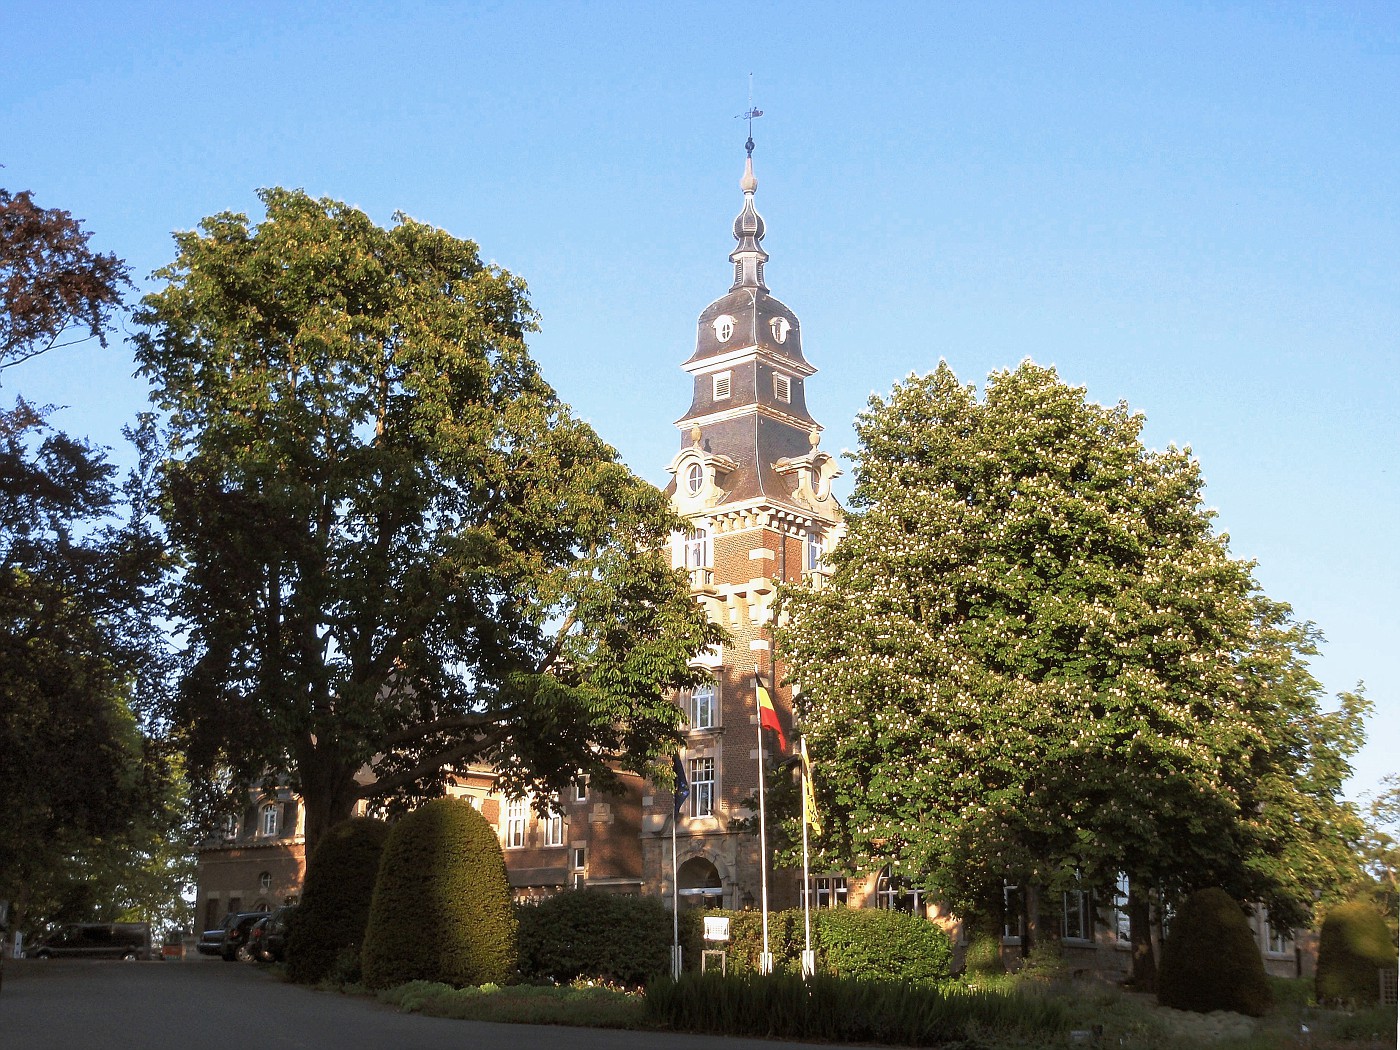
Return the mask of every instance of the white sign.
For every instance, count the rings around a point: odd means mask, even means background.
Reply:
[[[708,941],[726,941],[730,939],[729,928],[730,921],[728,917],[717,917],[705,916],[703,920],[703,940]]]

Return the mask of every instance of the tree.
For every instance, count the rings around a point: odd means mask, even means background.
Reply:
[[[1202,476],[1189,450],[1148,451],[1141,443],[1142,416],[1089,403],[1051,370],[1028,363],[990,377],[982,400],[944,364],[928,377],[912,376],[858,418],[857,482],[846,537],[833,556],[829,588],[785,590],[779,644],[787,654],[830,825],[824,845],[835,856],[913,876],[949,903],[969,911],[998,911],[1005,883],[1031,889],[1110,890],[1119,872],[1128,873],[1140,978],[1151,986],[1146,912],[1151,896],[1221,885],[1237,899],[1264,900],[1283,925],[1302,914],[1345,866],[1354,814],[1337,798],[1347,759],[1359,744],[1366,701],[1350,696],[1336,714],[1325,713],[1305,664],[1315,633],[1261,593],[1249,563],[1233,558],[1201,500]],[[1036,935],[1033,906],[1026,944]]]
[[[138,700],[158,694],[163,676],[162,645],[153,620],[153,598],[166,564],[158,535],[145,513],[153,435],[148,425],[131,432],[142,466],[122,485],[103,452],[52,427],[48,411],[19,399],[12,409],[0,410],[0,755],[0,896],[14,901],[14,925],[132,915],[177,924],[191,858],[177,849],[179,770],[163,741],[152,735]],[[95,337],[102,345],[128,282],[121,260],[89,250],[89,235],[66,211],[37,208],[28,192],[0,191],[0,370],[56,347]]]
[[[113,315],[121,303],[123,290],[130,286],[127,266],[113,254],[94,254],[87,244],[91,235],[66,210],[37,208],[28,190],[13,194],[0,187],[0,371],[56,347],[95,337],[104,346]]]
[[[662,550],[676,523],[663,495],[618,464],[615,452],[561,403],[526,352],[524,336],[535,324],[520,280],[480,261],[476,245],[402,216],[386,231],[355,209],[293,190],[263,190],[264,220],[224,212],[177,236],[178,259],[157,274],[167,285],[142,301],[137,358],[169,420],[170,449],[164,468],[164,520],[185,567],[170,611],[189,641],[172,717],[188,734],[191,767],[207,788],[228,772],[243,782],[285,770],[305,800],[310,843],[366,797],[398,803],[436,794],[446,773],[481,760],[499,768],[504,787],[548,798],[583,773],[603,787],[615,783],[614,765],[648,771],[674,737],[678,713],[662,691],[694,679],[687,661],[717,638]],[[355,778],[368,765],[373,784]]]
[[[1206,1013],[1223,1010],[1263,1017],[1272,1004],[1272,993],[1255,937],[1239,904],[1221,889],[1207,887],[1188,896],[1175,916],[1164,946],[1158,1002],[1170,1008]]]

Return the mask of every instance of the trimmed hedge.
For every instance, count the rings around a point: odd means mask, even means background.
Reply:
[[[953,950],[950,937],[942,928],[922,917],[890,910],[837,908],[814,912],[814,931],[823,971],[842,977],[869,980],[933,981],[948,977],[951,971]]]
[[[300,905],[292,914],[289,925],[287,951],[287,970],[290,980],[302,983],[315,983],[332,975],[344,958],[358,954],[364,935],[383,848],[389,834],[388,824],[361,816],[337,824],[326,833],[308,861]]]
[[[669,970],[672,923],[671,911],[661,899],[626,896],[594,889],[564,891],[537,903],[524,903],[517,907],[520,973],[526,979],[567,983],[580,978],[599,979],[636,987]]]
[[[432,800],[399,820],[393,827],[383,853],[361,956],[365,984],[378,990],[418,979],[460,986],[503,983],[516,973],[517,925],[502,852],[492,827],[466,800],[444,798]]]
[[[1224,1010],[1262,1017],[1273,1002],[1260,951],[1240,906],[1224,890],[1213,888],[1191,894],[1173,919],[1164,947],[1158,978],[1158,1000],[1163,1006],[1203,1013]]]
[[[1341,1000],[1358,1003],[1375,1003],[1379,997],[1379,969],[1396,966],[1397,952],[1382,914],[1366,901],[1354,901],[1335,906],[1328,911],[1320,930],[1316,977],[1316,994],[1319,1001]]]

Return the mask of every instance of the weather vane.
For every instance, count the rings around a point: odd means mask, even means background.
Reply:
[[[736,115],[736,119],[745,119],[748,124],[748,136],[745,146],[747,155],[751,157],[754,147],[754,143],[752,135],[752,123],[753,119],[763,116],[763,111],[753,106],[753,74],[749,73],[749,107],[744,113]]]

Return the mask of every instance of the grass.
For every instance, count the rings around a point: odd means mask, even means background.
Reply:
[[[613,1028],[635,1028],[644,1025],[644,1006],[641,995],[605,986],[581,984],[557,987],[524,985],[504,987],[490,985],[474,988],[455,989],[448,985],[416,981],[379,993],[378,998],[406,1012],[420,1012],[427,1015],[465,1020]]]

